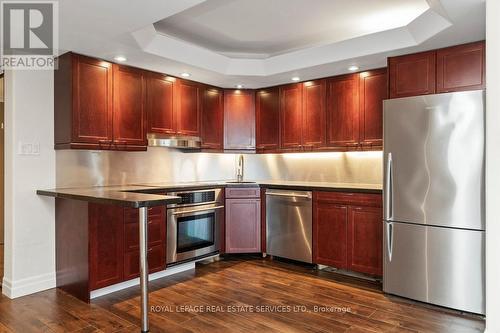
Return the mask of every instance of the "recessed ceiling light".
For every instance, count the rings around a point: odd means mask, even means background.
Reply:
[[[127,58],[124,56],[118,55],[120,56],[115,56],[114,59],[115,60],[119,62],[123,62],[127,61]]]
[[[236,87],[237,89],[241,89],[245,86],[241,84],[237,84]]]
[[[355,71],[359,70],[359,67],[355,65],[351,65],[353,66],[349,66],[348,69],[350,71]]]
[[[297,77],[292,77],[292,79],[291,80],[295,82],[300,81],[300,77],[296,76]]]
[[[182,77],[189,77],[192,75],[190,73],[184,72],[180,74]]]

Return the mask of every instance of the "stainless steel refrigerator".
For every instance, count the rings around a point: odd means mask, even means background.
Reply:
[[[485,248],[484,179],[484,112],[485,96],[484,91],[468,91],[394,99],[384,101],[384,265],[383,288],[384,292],[454,309],[481,314],[485,314]]]

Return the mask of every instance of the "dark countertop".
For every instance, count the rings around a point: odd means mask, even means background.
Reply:
[[[147,187],[143,186],[135,186],[112,186],[100,187],[78,188],[61,188],[45,190],[37,190],[37,195],[49,196],[57,198],[78,200],[103,204],[110,204],[136,208],[158,206],[172,204],[176,203],[180,201],[180,197],[155,194],[138,193],[137,190],[147,190]]]
[[[38,195],[67,199],[79,200],[97,203],[118,205],[136,208],[166,205],[179,202],[179,198],[175,196],[167,196],[164,192],[174,192],[188,190],[213,188],[216,187],[260,187],[280,189],[335,191],[360,192],[371,193],[382,193],[382,185],[372,184],[340,183],[322,182],[275,181],[262,180],[253,182],[239,183],[224,181],[195,182],[175,183],[151,183],[117,186],[104,186],[81,188],[60,188],[45,190],[37,190]]]

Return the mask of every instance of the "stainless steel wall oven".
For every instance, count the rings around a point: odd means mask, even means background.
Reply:
[[[224,201],[222,189],[205,189],[196,191],[174,192],[168,193],[168,195],[180,196],[181,202],[177,204],[169,205],[167,211],[167,265],[181,262],[218,253],[220,251],[221,237],[221,229],[224,218]]]

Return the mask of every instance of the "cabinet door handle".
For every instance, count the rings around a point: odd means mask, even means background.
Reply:
[[[99,144],[111,144],[112,142],[112,140],[99,140],[99,142],[98,140]]]

